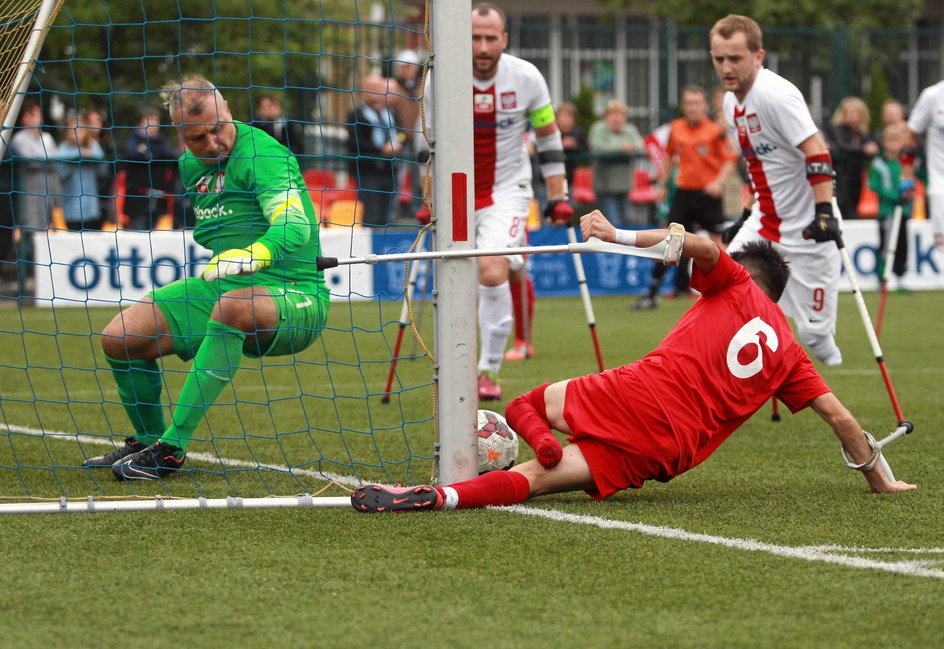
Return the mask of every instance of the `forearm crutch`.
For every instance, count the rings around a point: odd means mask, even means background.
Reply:
[[[856,272],[843,241],[840,233],[835,241],[839,250],[843,266],[850,282],[855,300],[874,356],[878,364],[894,410],[899,425],[905,420],[903,415],[886,367],[883,354],[857,280]]]
[[[598,365],[599,371],[603,373],[605,366],[596,329],[595,316],[593,310],[581,256],[577,253],[572,253],[572,257],[579,288],[584,307],[588,325],[592,339]],[[567,227],[567,231],[570,244],[577,244],[576,227]]]
[[[411,263],[405,295],[399,319],[399,326],[385,388],[381,401],[383,403],[389,403],[391,390],[403,337],[404,331],[408,324],[409,310],[409,303],[415,292],[419,268],[423,262],[416,260]],[[415,248],[420,249],[425,244],[426,230],[423,230],[420,234]]]
[[[884,318],[888,289],[888,280],[890,268],[893,264],[897,251],[897,243],[902,222],[902,214],[903,210],[902,205],[897,204],[894,209],[892,218],[890,231],[887,236],[884,254],[884,263],[882,268],[879,306],[878,311],[875,328],[876,332],[876,337],[880,338],[881,331]]]
[[[866,437],[873,452],[873,456],[869,458],[866,462],[859,464],[855,463],[844,447],[841,447],[842,456],[847,466],[852,469],[857,470],[868,470],[877,463],[883,470],[890,481],[895,481],[894,475],[883,454],[883,448],[887,445],[903,436],[911,433],[914,427],[911,421],[902,421],[894,431],[881,440],[876,441],[872,436],[866,433]]]

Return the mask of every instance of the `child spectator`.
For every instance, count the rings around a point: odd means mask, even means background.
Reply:
[[[880,154],[872,160],[869,171],[869,186],[879,197],[878,223],[879,227],[879,261],[876,268],[880,280],[887,260],[888,240],[892,226],[894,209],[900,200],[899,185],[901,181],[902,171],[899,155],[904,147],[913,145],[910,132],[904,122],[887,125],[883,130],[883,148]],[[899,230],[892,270],[896,278],[898,291],[907,292],[902,280],[907,268],[908,249],[907,220],[911,214],[911,201],[902,203],[902,222]]]

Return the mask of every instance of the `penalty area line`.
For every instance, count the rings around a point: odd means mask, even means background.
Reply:
[[[831,546],[784,546],[747,539],[741,539],[689,532],[685,530],[609,519],[594,516],[570,514],[565,512],[517,505],[505,507],[497,507],[493,509],[569,523],[593,526],[603,529],[618,530],[677,540],[710,544],[734,549],[764,553],[813,562],[824,562],[853,568],[884,571],[912,576],[944,579],[944,570],[927,567],[926,562],[916,561],[888,562],[836,553],[838,551],[866,553],[875,549]],[[881,548],[889,552],[919,552],[920,550],[909,549]],[[935,547],[932,552],[940,549]]]

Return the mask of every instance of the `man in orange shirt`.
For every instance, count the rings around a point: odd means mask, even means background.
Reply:
[[[663,167],[658,171],[659,199],[664,201],[667,183],[675,166],[679,168],[675,181],[677,186],[668,215],[668,221],[683,224],[688,232],[693,232],[697,227],[706,231],[714,242],[720,243],[722,227],[725,220],[722,202],[722,185],[736,167],[737,154],[724,129],[708,117],[708,101],[706,92],[700,86],[686,86],[681,93],[682,117],[671,121]],[[655,264],[648,294],[632,305],[639,310],[656,308],[658,304],[657,292],[668,266]],[[675,283],[677,294],[681,296],[689,293],[689,274],[687,263],[677,266]]]

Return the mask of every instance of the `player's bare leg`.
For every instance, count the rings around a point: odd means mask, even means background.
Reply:
[[[168,323],[164,315],[151,298],[145,298],[115,316],[102,332],[101,345],[105,355],[113,359],[132,360],[154,360],[173,351],[173,344]]]

